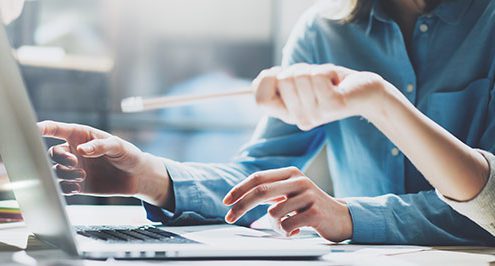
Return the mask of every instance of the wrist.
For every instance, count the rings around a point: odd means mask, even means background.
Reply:
[[[337,216],[341,219],[340,220],[342,236],[342,241],[350,239],[352,239],[353,233],[353,228],[352,217],[349,209],[346,202],[345,201],[341,199],[337,199],[339,206],[340,204],[339,210],[340,208],[340,215]]]
[[[166,207],[169,203],[171,185],[170,178],[164,163],[160,158],[145,152],[142,160],[145,162],[143,168],[147,169],[138,174],[138,181],[136,197],[156,206],[161,207]]]
[[[383,121],[387,121],[388,119],[390,110],[394,110],[394,106],[401,102],[405,99],[403,95],[391,84],[385,80],[382,79],[381,81],[377,82],[376,87],[373,94],[369,99],[369,104],[365,106],[360,114],[369,121],[374,124],[379,124]]]

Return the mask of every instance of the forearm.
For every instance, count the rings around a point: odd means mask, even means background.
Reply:
[[[162,163],[166,167],[169,178],[169,195],[174,204],[174,208],[170,208],[165,205],[158,205],[146,200],[144,201],[152,204],[144,204],[148,212],[148,216],[151,220],[172,225],[195,224],[202,224],[219,223],[224,221],[224,217],[229,208],[222,203],[222,199],[231,188],[253,172],[258,171],[258,168],[245,167],[240,163],[210,164],[204,163],[182,163],[166,159],[160,158]],[[238,223],[247,226],[253,221],[262,216],[266,211],[266,206],[260,206],[251,212]]]
[[[398,91],[386,81],[382,101],[376,111],[367,118],[399,148],[411,161],[415,166],[429,181],[435,187],[444,195],[450,198],[461,201],[468,200],[476,196],[483,187],[489,174],[489,164],[479,152],[465,144],[419,111]]]

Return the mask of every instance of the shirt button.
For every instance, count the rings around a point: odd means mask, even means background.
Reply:
[[[399,155],[399,149],[395,147],[392,149],[391,150],[392,157],[393,156],[395,157]]]
[[[419,30],[424,33],[428,31],[429,28],[428,25],[424,24],[422,24],[419,26]]]
[[[408,84],[406,88],[406,90],[408,93],[412,93],[414,90],[414,85],[412,84]]]

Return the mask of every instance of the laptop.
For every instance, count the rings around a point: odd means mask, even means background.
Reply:
[[[107,258],[126,259],[149,258],[177,258],[262,257],[316,257],[329,253],[330,246],[320,244],[268,237],[253,229],[224,225],[220,228],[190,227],[186,230],[179,227],[165,227],[148,225],[136,226],[87,226],[83,228],[76,228],[72,226],[66,212],[66,204],[49,159],[45,145],[36,124],[36,116],[31,104],[9,44],[4,26],[0,24],[0,153],[5,164],[16,199],[20,207],[25,223],[30,231],[40,240],[64,251],[70,256],[100,259]],[[184,232],[195,232],[203,236],[199,238],[188,237]]]

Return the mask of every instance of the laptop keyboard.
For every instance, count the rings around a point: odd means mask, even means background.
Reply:
[[[135,228],[124,227],[120,228],[107,226],[92,226],[90,227],[76,227],[77,234],[90,238],[107,242],[122,243],[122,242],[131,243],[135,242],[142,243],[142,242],[151,243],[186,244],[198,243],[198,242],[188,239],[174,233],[160,229],[156,227],[149,226],[133,227]]]

